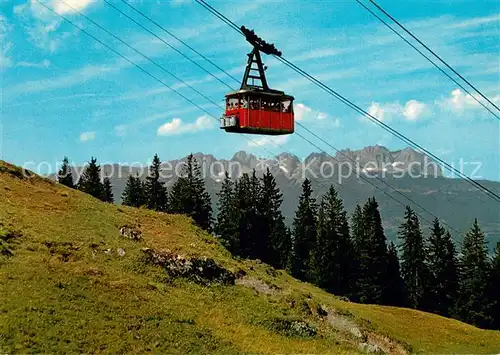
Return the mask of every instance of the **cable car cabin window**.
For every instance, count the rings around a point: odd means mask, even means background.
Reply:
[[[241,98],[241,108],[247,109],[248,108],[248,104],[247,97],[245,96]]]
[[[261,107],[261,101],[259,97],[250,97],[249,102],[249,108],[252,110],[259,110]]]
[[[280,101],[276,99],[270,102],[270,109],[275,112],[280,112]]]
[[[281,112],[280,111],[280,101],[276,99],[267,98],[263,98],[262,100],[262,104],[261,109],[267,111]]]
[[[284,100],[281,105],[281,109],[283,113],[291,113],[293,108],[291,100]]]
[[[232,97],[234,98],[228,98],[227,101],[227,110],[234,110],[239,108],[239,99],[236,97]]]
[[[269,104],[267,99],[266,98],[262,98],[261,102],[261,106],[260,109],[263,110],[268,110]]]

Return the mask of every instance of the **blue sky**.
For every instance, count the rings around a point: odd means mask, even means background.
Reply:
[[[240,150],[266,155],[286,150],[302,158],[317,150],[296,135],[270,139],[260,136],[245,136],[223,133],[214,119],[38,4],[30,0],[4,1],[0,2],[0,54],[2,99],[1,110],[0,158],[21,165],[31,162],[41,170],[53,169],[65,154],[76,164],[82,164],[94,155],[103,163],[112,162],[127,164],[148,163],[156,152],[162,160],[180,158],[192,152],[210,153],[219,158],[228,158]],[[269,42],[274,42],[286,58],[324,82],[375,116],[458,168],[461,160],[468,175],[481,163],[475,176],[500,181],[500,122],[353,0],[335,1],[209,1],[212,5],[238,24],[252,28]],[[499,1],[395,1],[380,0],[380,4],[498,105],[500,101]],[[365,146],[379,144],[394,150],[406,147],[404,143],[357,114],[273,58],[264,56],[269,85],[295,96],[297,119],[337,148],[359,149]],[[191,0],[128,0],[135,6],[239,79],[242,75],[249,46],[241,36]],[[75,8],[159,63],[212,100],[222,104],[227,88],[100,0],[64,0]],[[59,0],[44,0],[46,4],[170,85],[216,117],[221,116],[221,110],[90,23]],[[233,87],[239,85],[118,0],[109,1]],[[313,140],[328,153],[333,151],[297,126],[297,131]]]

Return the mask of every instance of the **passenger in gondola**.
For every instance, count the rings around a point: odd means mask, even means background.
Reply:
[[[251,109],[255,110],[259,109],[259,106],[257,100],[253,99],[251,102],[252,106]]]

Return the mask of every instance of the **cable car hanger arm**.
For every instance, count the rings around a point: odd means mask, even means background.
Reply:
[[[275,48],[274,44],[267,43],[261,38],[257,36],[253,30],[249,30],[244,25],[240,28],[246,39],[253,47],[264,53],[268,55],[275,55],[281,57],[282,53]]]
[[[266,92],[278,92],[269,88],[265,75],[265,70],[268,68],[263,65],[260,52],[262,52],[268,55],[272,55],[281,56],[282,53],[275,48],[274,44],[269,44],[255,34],[254,30],[248,30],[245,26],[241,26],[241,30],[247,40],[253,47],[252,52],[248,54],[248,60],[240,90],[254,90]],[[255,80],[261,81],[261,85],[254,85]],[[258,66],[256,68],[252,66],[254,63]],[[252,83],[248,83],[250,79],[252,79]]]

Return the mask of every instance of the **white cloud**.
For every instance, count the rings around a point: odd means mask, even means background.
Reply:
[[[56,15],[35,0],[28,0],[26,3],[14,6],[14,13],[20,20],[24,27],[29,39],[32,44],[41,49],[46,50],[52,53],[56,51],[66,39],[71,38],[72,32],[62,32],[58,31],[63,19],[57,15],[65,16],[76,13],[76,11],[83,11],[96,1],[94,0],[58,0],[51,0],[44,2],[44,5],[56,12]]]
[[[7,43],[2,45],[2,48],[0,48],[0,70],[11,67],[12,65],[12,60],[9,55],[10,48],[12,47],[12,43]]]
[[[411,100],[406,103],[404,108],[403,109],[403,116],[407,119],[411,121],[414,121],[420,118],[425,114],[427,107],[425,104],[420,102],[416,100]]]
[[[479,105],[479,104],[474,98],[474,97],[469,94],[464,94],[466,93],[459,89],[456,89],[451,92],[451,96],[447,101],[454,110],[459,111],[463,111],[464,109],[474,107]]]
[[[488,107],[492,107],[485,100],[478,95],[474,95],[474,97],[457,88],[450,93],[450,96],[444,99],[436,101],[436,104],[446,111],[451,111],[456,114],[463,114],[477,110],[484,110],[483,106],[479,102],[475,101],[478,100],[483,103]],[[489,100],[498,105],[500,102],[500,95],[495,96],[490,96]],[[485,109],[484,112],[488,112]]]
[[[479,26],[493,22],[497,22],[497,26],[499,24],[500,20],[500,15],[496,14],[496,15],[487,16],[483,17],[479,17],[473,18],[455,23],[449,25],[448,28],[453,29],[462,28],[460,29],[467,28],[475,27]]]
[[[329,116],[327,114],[313,109],[301,103],[296,103],[298,104],[294,104],[294,116],[296,121],[320,120],[323,120]]]
[[[37,68],[48,68],[50,65],[51,64],[49,60],[44,60],[40,62],[33,62],[21,61],[16,63],[17,68],[18,67]]]
[[[96,2],[95,0],[49,0],[45,2],[44,1],[44,5],[55,11],[58,15],[72,14],[78,11],[82,11],[88,7],[92,4]],[[17,15],[21,15],[27,12],[31,13],[32,16],[40,20],[48,20],[49,18],[53,18],[49,10],[48,10],[41,4],[34,0],[29,0],[22,4],[14,6],[14,13]]]
[[[392,120],[394,116],[401,114],[401,107],[399,103],[395,103],[381,104],[376,102],[372,102],[372,103],[368,109],[368,113],[379,120],[384,122]]]
[[[55,0],[51,2],[54,9],[57,13],[62,15],[70,13],[73,13],[77,11],[81,11],[83,10],[92,4],[95,0],[64,0],[64,2],[60,0]]]
[[[368,114],[376,118],[381,121],[384,121],[385,111],[380,105],[379,103],[373,102],[372,103],[368,109]]]
[[[323,120],[329,116],[326,113],[320,112],[317,117],[318,120]]]
[[[433,116],[439,118],[438,114],[446,112],[461,116],[467,114],[475,114],[482,111],[487,112],[475,99],[489,105],[486,101],[478,96],[472,96],[457,88],[449,93],[448,97],[436,100],[430,103],[424,103],[413,99],[406,102],[404,106],[397,102],[384,104],[373,102],[369,107],[367,112],[379,120],[385,122],[395,119],[402,119],[414,122]],[[488,97],[495,104],[500,104],[500,95]],[[361,121],[366,122],[371,122],[372,120],[366,117],[361,117]]]
[[[273,146],[277,147],[284,144],[288,142],[290,135],[282,135],[278,136],[274,136],[266,137],[268,136],[261,137],[257,139],[253,139],[249,141],[248,146],[253,147],[261,147],[269,145],[273,145]]]
[[[187,133],[192,133],[205,130],[212,129],[214,126],[212,119],[209,116],[205,115],[200,117],[193,123],[185,123],[179,118],[175,118],[171,121],[164,124],[158,128],[157,133],[160,136],[175,135]]]
[[[51,79],[26,81],[4,90],[8,95],[17,96],[15,95],[23,94],[41,92],[65,88],[83,84],[94,78],[99,78],[108,73],[117,72],[124,68],[129,66],[129,63],[123,60],[113,65],[89,65],[82,68],[73,70]]]
[[[4,16],[0,14],[0,42],[1,46],[0,51],[0,70],[12,66],[12,61],[9,55],[9,52],[13,44],[8,40],[8,35],[11,30],[11,27]]]
[[[96,133],[92,131],[88,132],[84,132],[80,134],[80,141],[83,142],[94,140],[96,136]]]
[[[372,102],[367,111],[370,115],[376,118],[380,121],[385,122],[390,121],[395,118],[403,118],[409,121],[415,121],[423,117],[428,111],[427,105],[421,102],[412,99],[406,102],[404,106],[400,105],[398,102],[394,103],[390,103],[382,104],[376,102]],[[366,117],[362,117],[362,121],[371,121],[371,119]]]
[[[316,49],[310,52],[303,54],[297,55],[297,56],[290,59],[288,59],[292,62],[308,61],[309,60],[318,59],[329,58],[343,53],[343,51],[341,50],[329,48],[323,48],[321,49]]]
[[[307,117],[311,114],[312,110],[312,109],[304,105],[305,104],[297,103],[299,104],[295,104],[294,111],[295,120],[300,121],[304,120]]]
[[[481,102],[487,107],[492,107],[488,102],[478,95],[474,95],[474,97],[457,88],[450,93],[448,97],[435,101],[436,106],[445,112],[450,113],[455,117],[465,117],[468,119],[473,120],[478,118],[478,114],[482,113],[488,117],[490,117],[488,112],[476,99]],[[500,103],[500,95],[492,96],[494,95],[486,95],[497,107]]]

